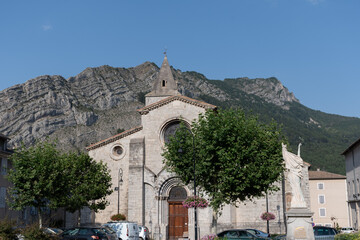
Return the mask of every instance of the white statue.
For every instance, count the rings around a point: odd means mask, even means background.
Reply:
[[[301,144],[300,142],[298,149],[298,155],[293,154],[293,153],[287,151],[287,146],[284,144],[282,144],[282,152],[283,158],[285,161],[285,165],[288,172],[287,178],[290,184],[292,191],[291,208],[305,208],[306,204],[304,198],[301,187],[301,181],[303,177],[302,172],[303,166],[303,161],[301,157],[300,156],[300,148]]]

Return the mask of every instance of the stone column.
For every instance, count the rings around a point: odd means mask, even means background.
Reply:
[[[145,151],[144,140],[143,138],[139,139],[131,139],[130,143],[129,164],[129,175],[128,198],[128,220],[137,222],[140,226],[144,224],[145,213],[144,194],[144,159],[145,161],[144,155]]]
[[[286,239],[289,240],[314,240],[314,236],[311,218],[313,214],[314,213],[310,212],[307,208],[291,208],[286,212],[287,222],[287,235]]]

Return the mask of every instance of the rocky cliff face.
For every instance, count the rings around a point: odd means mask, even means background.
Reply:
[[[128,129],[140,124],[140,117],[135,110],[143,106],[143,96],[150,91],[160,69],[154,63],[146,62],[134,68],[115,68],[108,66],[103,66],[95,68],[88,68],[76,76],[66,79],[60,76],[41,76],[30,80],[25,83],[11,87],[0,92],[0,133],[9,136],[11,140],[9,146],[15,147],[22,142],[26,145],[32,144],[37,140],[41,140],[47,137],[57,139],[63,149],[75,149],[84,150],[85,146],[115,134],[122,129]],[[292,102],[298,100],[276,78],[260,79],[237,78],[239,79],[225,79],[237,91],[241,91],[246,94],[255,95],[267,102],[283,107]],[[194,98],[201,98],[201,96],[208,96],[221,101],[230,101],[235,97],[208,80],[204,75],[194,72],[183,72],[173,69],[174,79],[178,82],[179,91],[184,95]]]
[[[255,95],[261,98],[267,102],[288,109],[287,103],[296,102],[300,101],[295,97],[293,93],[289,92],[287,88],[283,86],[280,81],[273,77],[268,79],[261,78],[251,79],[247,78],[227,79],[223,80],[226,82],[229,82],[232,86],[237,88],[239,91],[243,91],[248,94]]]

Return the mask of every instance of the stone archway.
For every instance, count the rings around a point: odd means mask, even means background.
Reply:
[[[168,240],[174,240],[185,237],[184,235],[188,234],[188,209],[182,206],[182,202],[187,198],[187,193],[184,188],[179,186],[174,186],[170,191],[168,200],[169,208],[169,213],[168,215],[169,219],[168,224],[169,222],[168,229]]]

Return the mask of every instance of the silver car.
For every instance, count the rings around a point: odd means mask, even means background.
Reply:
[[[149,240],[149,231],[147,227],[145,226],[139,225],[139,239],[142,240]]]

